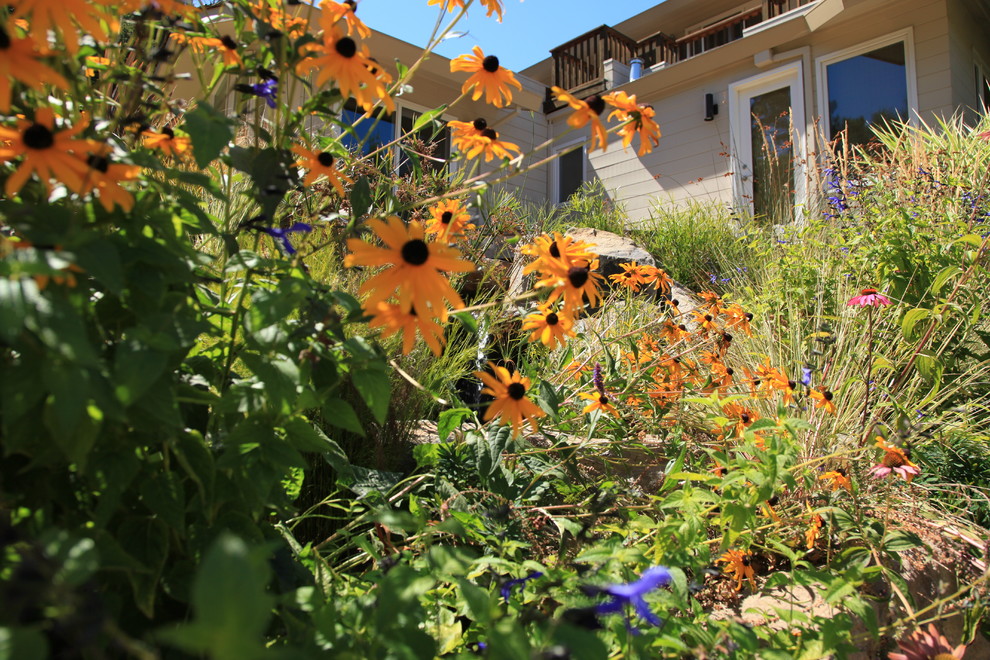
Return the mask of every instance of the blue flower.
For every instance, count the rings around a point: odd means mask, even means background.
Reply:
[[[270,108],[276,108],[275,101],[278,89],[278,83],[277,79],[267,79],[262,82],[249,85],[245,84],[237,85],[236,88],[241,92],[254,95],[265,99]]]
[[[609,601],[599,604],[595,609],[596,614],[600,615],[623,612],[627,606],[631,606],[639,616],[655,626],[661,626],[663,621],[649,609],[644,597],[648,593],[670,583],[672,577],[668,568],[661,566],[655,566],[646,570],[637,581],[626,584],[609,585],[602,588],[595,588],[596,592],[606,594],[610,597]],[[632,632],[639,632],[630,623],[627,616],[626,622],[627,628]]]
[[[524,584],[528,581],[542,577],[543,573],[539,571],[535,571],[524,577],[508,580],[502,586],[500,590],[501,597],[507,602],[510,597],[512,589],[517,586]]]
[[[802,368],[802,375],[800,381],[804,385],[810,388],[813,370],[810,366],[806,366]]]
[[[293,255],[297,252],[290,242],[288,235],[292,233],[307,233],[312,230],[312,226],[306,223],[298,222],[286,229],[271,227],[259,227],[258,230],[267,234],[280,241],[283,248],[287,254]]]

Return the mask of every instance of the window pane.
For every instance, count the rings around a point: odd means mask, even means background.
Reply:
[[[908,103],[905,46],[902,41],[827,66],[830,135],[834,137],[848,127],[850,143],[864,144],[874,137],[868,127],[872,124],[882,124],[884,120],[908,119],[909,114]]]
[[[365,155],[394,140],[394,124],[392,115],[381,115],[377,120],[373,117],[365,117],[363,112],[346,108],[341,111],[341,121],[354,127],[354,132],[346,131],[342,134],[341,143],[348,149],[355,152],[362,143],[360,154]]]
[[[583,182],[584,153],[582,148],[578,148],[563,155],[557,159],[558,173],[558,179],[557,202],[565,202],[580,187]]]
[[[422,171],[437,172],[444,168],[449,157],[450,144],[449,139],[449,129],[444,126],[438,129],[434,123],[429,124],[421,129],[414,135],[410,135],[413,126],[422,113],[408,108],[403,108],[400,125],[401,133],[405,137],[402,143],[408,145],[409,149],[419,154]],[[413,163],[409,155],[400,148],[399,157],[399,176],[406,176],[413,171]]]
[[[780,221],[792,218],[794,202],[793,167],[793,143],[791,137],[791,87],[787,86],[767,93],[751,96],[750,101],[752,153],[753,157],[752,179],[754,214],[759,217]]]

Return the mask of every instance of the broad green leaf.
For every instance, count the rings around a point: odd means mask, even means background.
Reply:
[[[330,425],[337,427],[364,437],[365,433],[359,418],[350,403],[344,400],[337,398],[331,398],[324,401],[322,406],[323,420]]]
[[[451,432],[462,424],[466,420],[473,419],[473,412],[466,408],[453,408],[440,413],[437,430],[440,444],[446,442]]]
[[[447,108],[446,103],[436,108],[423,113],[415,121],[411,131],[413,133],[417,132],[428,124],[432,122],[444,112]]]
[[[200,100],[192,111],[186,113],[183,127],[190,136],[193,146],[194,157],[199,168],[204,168],[217,158],[233,137],[229,119],[204,101]]]
[[[387,372],[377,364],[362,370],[352,373],[352,382],[378,423],[384,423],[387,416],[391,394],[391,384]]]
[[[41,632],[32,628],[22,628],[0,627],[0,660],[43,660],[50,657],[47,642]]]
[[[371,188],[367,178],[363,176],[356,181],[351,190],[350,195],[350,202],[352,210],[354,224],[360,218],[366,214],[372,203],[372,197]]]
[[[932,313],[931,309],[919,308],[914,308],[905,313],[901,323],[902,334],[907,341],[913,341],[917,339],[918,335],[915,331],[915,327],[918,322],[931,317]]]

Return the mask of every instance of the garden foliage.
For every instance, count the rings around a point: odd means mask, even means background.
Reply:
[[[609,281],[597,275],[595,248],[552,231],[569,222],[622,230],[622,215],[601,190],[585,189],[560,211],[532,210],[495,185],[526,170],[530,157],[479,122],[452,122],[459,175],[436,169],[423,136],[438,128],[443,106],[416,119],[412,138],[365,153],[344,147],[359,134],[341,111],[350,99],[359,122],[371,122],[414,77],[419,62],[377,64],[352,2],[297,5],[237,0],[201,8],[170,1],[14,0],[0,25],[0,175],[6,192],[0,210],[0,657],[419,658],[818,657],[891,646],[894,636],[955,616],[965,644],[985,633],[985,551],[988,371],[987,180],[990,145],[964,126],[901,127],[879,135],[876,146],[825,163],[823,203],[787,230],[709,222],[711,240],[696,246],[671,226],[650,244],[668,271],[714,289],[675,300],[665,269],[631,264]],[[660,138],[652,109],[621,92],[584,101],[555,90],[594,147],[651,150]],[[499,106],[511,100],[513,74],[479,50],[454,62],[469,75],[463,91]],[[904,568],[918,565],[926,543],[956,555],[959,571],[951,590],[933,598],[913,592]],[[501,17],[501,0],[430,0],[441,19],[433,47],[467,9]],[[507,268],[482,256],[517,248],[534,289],[507,301]],[[191,60],[205,94],[184,107],[171,98],[177,57]],[[779,598],[760,626],[737,609],[756,591]],[[815,593],[821,608],[792,607],[785,596],[800,587]],[[868,286],[890,304],[846,305]],[[401,180],[390,171],[396,148],[412,163]],[[423,418],[434,423],[428,443],[411,441]]]

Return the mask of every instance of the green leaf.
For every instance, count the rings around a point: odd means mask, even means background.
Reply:
[[[913,341],[918,338],[915,332],[915,326],[918,322],[931,317],[932,313],[931,309],[919,308],[914,308],[905,313],[901,323],[902,334],[907,341]]]
[[[454,408],[440,413],[437,430],[440,444],[446,442],[451,432],[462,424],[464,420],[473,418],[473,412],[466,408]]]
[[[391,394],[391,385],[388,374],[381,366],[377,364],[352,374],[352,382],[378,423],[383,424],[387,416]]]
[[[859,618],[870,632],[875,640],[879,635],[879,629],[877,613],[872,604],[864,599],[857,595],[851,595],[843,600],[842,605]]]
[[[935,296],[939,295],[942,289],[949,280],[963,274],[964,271],[960,268],[956,266],[949,266],[944,268],[934,279],[932,284],[930,290]]]
[[[477,335],[478,331],[478,323],[476,318],[469,312],[455,312],[450,314],[450,316],[456,319],[460,323],[462,327],[473,335]]]
[[[366,214],[372,203],[372,197],[371,188],[369,183],[367,177],[361,176],[353,186],[350,193],[350,203],[353,215],[353,222],[356,223],[359,218]]]
[[[194,149],[195,160],[199,168],[204,168],[217,158],[233,137],[229,119],[204,101],[200,100],[192,111],[186,113],[184,127],[191,139]]]
[[[436,108],[428,111],[421,114],[415,121],[411,131],[412,133],[416,133],[425,126],[435,120],[446,110],[447,106],[448,105],[444,104]]]
[[[182,536],[186,535],[185,518],[185,506],[184,481],[176,472],[165,471],[145,476],[141,483],[140,490],[142,500],[149,510],[156,514]]]
[[[0,627],[0,660],[43,660],[50,657],[45,637],[38,631],[33,629]]]
[[[76,262],[83,270],[113,294],[119,296],[123,291],[125,284],[123,267],[117,248],[109,239],[97,239],[86,244],[75,248]]]
[[[490,620],[492,607],[491,597],[489,593],[468,580],[464,578],[458,578],[457,580],[463,600],[471,617],[476,621],[484,626]]]
[[[885,535],[882,542],[883,549],[888,552],[900,552],[924,545],[922,539],[915,533],[905,530],[892,530]]]
[[[537,398],[537,402],[539,407],[551,415],[554,420],[559,419],[559,409],[562,399],[559,393],[549,381],[545,380],[541,380],[539,386],[539,392]]]
[[[251,660],[267,656],[264,639],[274,599],[265,592],[270,573],[265,560],[268,548],[250,550],[244,541],[226,532],[216,540],[208,551],[196,574],[192,593],[193,621],[161,632],[161,637],[173,645],[192,653],[207,653],[212,660]]]
[[[132,339],[119,343],[114,361],[114,380],[116,397],[126,406],[132,404],[143,396],[154,384],[164,371],[167,363],[167,357],[164,353],[150,349],[142,342]]]
[[[337,398],[332,398],[325,401],[322,406],[323,420],[327,423],[331,425],[359,435],[365,438],[365,433],[359,418],[350,403],[344,400]]]

